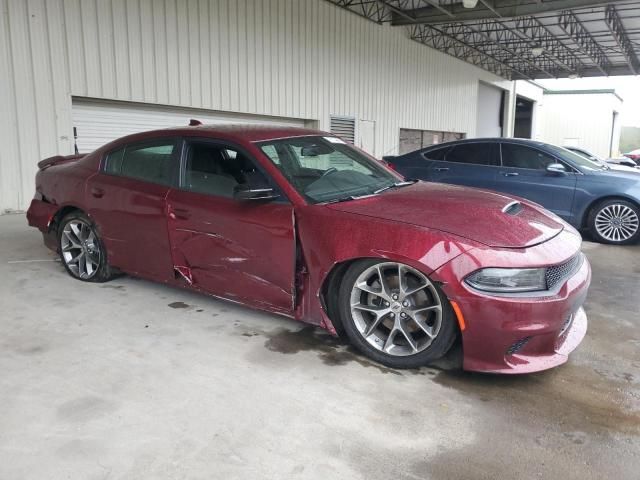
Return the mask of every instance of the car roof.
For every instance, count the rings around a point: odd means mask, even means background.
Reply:
[[[172,127],[158,130],[154,130],[132,135],[124,138],[135,140],[137,136],[145,137],[174,135],[199,136],[207,137],[232,138],[240,139],[245,141],[254,142],[272,140],[282,138],[306,136],[333,136],[331,134],[317,130],[297,127],[276,125],[252,124],[203,124],[194,126]]]
[[[549,144],[535,140],[518,138],[496,137],[488,137],[484,138],[470,138],[445,142],[429,146],[417,151],[427,151],[439,148],[470,143],[481,143],[504,142],[526,145],[542,147],[549,145]]]

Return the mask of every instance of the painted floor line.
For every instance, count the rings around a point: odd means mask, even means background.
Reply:
[[[56,259],[34,259],[32,260],[21,260],[7,261],[7,264],[30,263],[43,262],[52,262],[59,261]]]

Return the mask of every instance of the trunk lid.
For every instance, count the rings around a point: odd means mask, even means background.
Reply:
[[[76,154],[74,155],[69,155],[65,156],[61,155],[52,156],[41,161],[37,163],[39,170],[45,170],[45,169],[55,165],[59,165],[65,163],[71,163],[80,159],[86,156],[86,154]]]

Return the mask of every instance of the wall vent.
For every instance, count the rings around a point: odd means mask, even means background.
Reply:
[[[355,118],[348,117],[336,116],[330,115],[330,132],[335,135],[341,138],[345,141],[351,144],[355,144]]]

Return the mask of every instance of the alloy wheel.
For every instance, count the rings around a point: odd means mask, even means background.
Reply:
[[[75,219],[68,222],[62,231],[60,243],[63,260],[71,273],[80,279],[87,280],[93,277],[97,272],[99,268],[101,257],[101,250],[95,233],[92,227],[82,220]]]
[[[630,239],[637,233],[640,226],[640,221],[637,213],[630,207],[626,205],[614,203],[606,206],[599,211],[595,218],[595,227],[598,234],[603,238],[609,241],[616,242],[622,242]]]
[[[403,356],[414,355],[427,349],[438,335],[442,324],[442,303],[433,283],[422,273],[408,266],[394,262],[387,262],[374,265],[362,272],[353,286],[350,299],[351,315],[357,330],[368,343],[380,351],[393,356]]]

